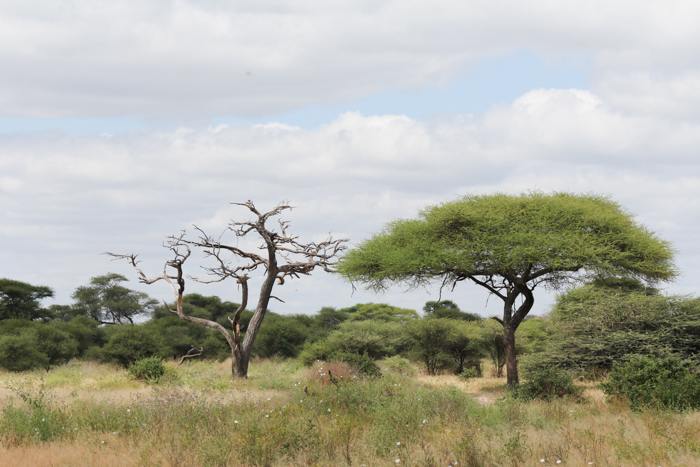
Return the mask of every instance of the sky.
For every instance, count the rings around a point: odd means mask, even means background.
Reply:
[[[216,236],[223,232],[229,220],[250,220],[249,212],[230,203],[252,200],[260,210],[269,210],[285,200],[296,208],[283,216],[300,240],[319,241],[331,234],[355,245],[395,219],[415,217],[422,208],[471,194],[567,191],[608,195],[636,215],[636,220],[675,246],[680,277],[663,288],[667,294],[697,294],[700,271],[700,38],[700,2],[678,0],[635,0],[571,2],[543,0],[322,1],[114,0],[6,0],[0,3],[0,276],[53,288],[56,296],[43,304],[70,304],[73,291],[96,276],[116,272],[130,279],[126,286],[172,302],[172,293],[166,284],[142,285],[128,263],[111,261],[103,252],[138,254],[145,273],[158,276],[170,255],[162,245],[166,237],[197,226]],[[343,307],[372,301],[420,310],[427,300],[451,299],[464,310],[486,316],[500,314],[501,304],[480,287],[463,283],[441,295],[437,285],[412,291],[397,286],[381,296],[352,286],[338,277],[319,271],[276,288],[270,309],[281,314],[314,313],[324,306]],[[209,285],[188,281],[187,290],[239,302],[239,292],[233,283]],[[546,315],[555,293],[537,290],[532,315]],[[186,272],[200,278],[207,259],[195,256]]]

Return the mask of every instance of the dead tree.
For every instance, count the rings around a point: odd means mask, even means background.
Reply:
[[[209,327],[221,332],[232,349],[232,373],[234,378],[246,378],[253,344],[265,316],[270,299],[275,298],[272,294],[275,284],[283,285],[287,278],[297,278],[301,275],[310,275],[314,269],[319,268],[327,272],[335,272],[333,268],[337,261],[339,253],[345,249],[345,239],[334,239],[330,236],[323,242],[300,243],[297,238],[287,232],[288,222],[278,220],[278,231],[267,228],[267,220],[293,208],[283,203],[267,213],[259,212],[251,201],[233,204],[246,207],[254,216],[253,220],[242,222],[231,221],[225,232],[216,238],[209,236],[201,229],[194,226],[200,237],[196,240],[188,240],[184,231],[180,235],[168,237],[165,246],[171,251],[173,258],[166,262],[161,276],[150,278],[140,269],[136,254],[125,255],[106,253],[115,258],[128,260],[138,273],[141,283],[151,284],[162,280],[170,284],[176,299],[175,311],[165,303],[170,311],[186,321]],[[202,280],[187,276],[193,280],[205,283],[219,282],[228,279],[236,280],[241,292],[241,303],[231,322],[231,331],[214,321],[185,314],[183,310],[183,299],[185,288],[184,264],[190,257],[193,248],[201,249],[206,256],[214,260],[216,266],[204,268],[213,279]],[[240,337],[240,317],[248,302],[248,275],[260,269],[265,271],[256,307],[242,341]],[[222,243],[222,239],[227,232],[232,232],[237,240],[254,233],[262,239],[261,253],[247,251],[237,246],[238,242],[232,245]]]

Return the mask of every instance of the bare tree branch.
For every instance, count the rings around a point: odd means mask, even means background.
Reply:
[[[248,364],[254,340],[264,317],[270,300],[284,301],[271,294],[275,285],[284,285],[287,280],[310,274],[317,268],[327,272],[334,272],[341,252],[346,249],[346,239],[334,239],[329,235],[325,241],[304,243],[288,232],[289,222],[278,219],[276,231],[266,226],[267,220],[293,208],[285,201],[266,213],[260,212],[250,200],[243,203],[230,203],[248,209],[253,215],[253,219],[244,222],[230,221],[225,231],[216,238],[208,234],[201,228],[193,226],[198,235],[197,240],[187,239],[183,230],[179,235],[168,237],[164,245],[174,257],[165,263],[163,274],[150,279],[139,267],[136,255],[122,255],[107,253],[115,259],[126,259],[136,270],[142,283],[151,284],[162,280],[169,284],[176,298],[176,309],[167,308],[182,319],[216,329],[224,335],[232,350],[232,371],[235,377],[246,377]],[[221,325],[213,321],[185,314],[182,303],[185,287],[184,265],[194,248],[201,250],[207,259],[212,260],[214,264],[203,268],[209,279],[186,276],[201,283],[221,282],[231,277],[241,289],[242,302],[233,319],[229,318],[232,329],[231,334]],[[264,268],[264,277],[256,307],[242,342],[240,338],[240,317],[248,302],[248,282],[250,274]],[[252,233],[258,234],[263,243],[256,252],[239,247],[238,240]],[[223,242],[226,232],[232,232],[236,240],[233,244]]]

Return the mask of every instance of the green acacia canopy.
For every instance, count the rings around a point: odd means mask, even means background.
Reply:
[[[531,290],[540,283],[554,288],[573,279],[585,280],[602,277],[631,277],[653,282],[672,279],[676,274],[671,245],[634,221],[633,215],[606,196],[532,192],[514,196],[505,194],[483,195],[469,195],[455,201],[429,207],[420,213],[417,219],[393,221],[380,233],[363,242],[345,255],[339,266],[339,271],[352,281],[362,282],[374,289],[382,289],[393,283],[403,283],[414,287],[439,278],[449,282],[470,279],[496,292],[516,283],[525,284]]]

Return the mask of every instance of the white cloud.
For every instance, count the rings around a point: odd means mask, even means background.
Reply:
[[[176,1],[44,2],[14,0],[0,5],[0,61],[4,64],[0,82],[0,113],[8,117],[42,117],[140,115],[271,115],[310,105],[349,101],[390,88],[406,90],[449,84],[457,74],[485,59],[525,48],[536,51],[554,62],[578,57],[589,63],[593,90],[609,103],[627,111],[697,117],[700,30],[694,21],[700,13],[698,2],[677,0],[591,1],[585,3],[530,1],[383,1],[227,2],[182,0]]]
[[[288,199],[296,208],[290,215],[292,230],[305,239],[320,239],[330,233],[356,242],[379,230],[389,219],[414,216],[420,208],[470,192],[518,192],[530,189],[607,193],[637,214],[643,223],[677,245],[686,274],[670,291],[693,292],[696,264],[687,260],[700,254],[692,233],[700,216],[700,164],[695,157],[700,129],[698,124],[647,116],[626,116],[589,91],[538,89],[524,95],[511,105],[498,107],[485,114],[422,123],[400,115],[364,116],[350,112],[312,131],[277,124],[221,127],[209,130],[182,129],[170,132],[124,134],[110,137],[43,134],[0,136],[0,202],[2,257],[0,275],[59,288],[59,302],[65,303],[70,292],[93,276],[112,270],[134,277],[125,264],[112,264],[100,252],[142,253],[148,271],[159,272],[168,253],[160,245],[165,236],[196,224],[217,235],[231,217],[248,214],[225,203],[252,199],[262,210]],[[359,301],[384,301],[417,308],[437,294],[393,292],[384,298],[361,293],[351,297],[349,284],[320,275],[291,283],[278,293],[290,302],[274,309],[287,312],[313,312],[325,305],[346,306]],[[487,297],[475,288],[463,287],[449,297],[472,311],[481,311]],[[193,285],[189,290],[231,298],[231,287],[209,288]],[[168,298],[168,289],[142,289],[157,297]]]

